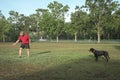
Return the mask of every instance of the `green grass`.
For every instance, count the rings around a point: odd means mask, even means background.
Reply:
[[[42,42],[38,43],[32,43],[31,48],[31,54],[29,58],[27,57],[26,50],[23,51],[22,59],[18,57],[19,43],[16,47],[12,46],[12,43],[0,43],[0,80],[118,80],[120,76],[120,44],[90,44],[70,43],[63,43],[65,42],[57,43]],[[98,62],[95,62],[93,54],[88,51],[90,47],[92,47],[99,50],[107,50],[109,53],[111,59],[110,60],[108,63],[105,61],[103,57],[100,57]]]

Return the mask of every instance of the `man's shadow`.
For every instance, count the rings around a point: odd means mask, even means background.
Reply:
[[[39,55],[44,54],[51,53],[51,51],[42,51],[44,52],[40,52],[33,55]]]

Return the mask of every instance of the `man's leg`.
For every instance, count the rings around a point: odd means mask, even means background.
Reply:
[[[19,51],[19,57],[23,56],[22,55],[22,50],[24,49],[20,48]]]
[[[30,49],[27,49],[27,55],[29,58],[30,54]]]

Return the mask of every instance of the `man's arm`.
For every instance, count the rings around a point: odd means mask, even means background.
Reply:
[[[29,37],[29,43],[31,46],[31,39]]]
[[[18,40],[14,43],[12,44],[15,45],[20,41]]]

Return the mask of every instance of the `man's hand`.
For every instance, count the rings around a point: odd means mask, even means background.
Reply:
[[[17,44],[15,43],[11,44],[14,46]]]
[[[14,44],[13,42],[13,46],[15,46],[19,41],[18,39]]]

